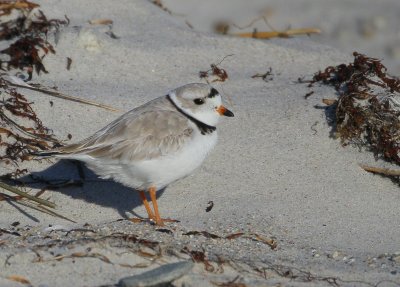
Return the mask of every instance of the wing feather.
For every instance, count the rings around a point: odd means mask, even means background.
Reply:
[[[178,112],[171,110],[148,110],[138,113],[133,111],[132,113],[129,112],[99,131],[89,138],[75,144],[60,148],[56,151],[63,157],[70,157],[86,155],[96,158],[106,158],[124,161],[130,161],[147,160],[171,154],[177,151],[190,140],[193,134],[193,130],[188,124],[188,120]]]

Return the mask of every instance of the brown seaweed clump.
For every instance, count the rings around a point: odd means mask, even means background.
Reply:
[[[32,103],[27,100],[24,95],[20,94],[13,88],[8,86],[8,84],[4,79],[0,77],[0,92],[2,96],[0,103],[0,162],[17,166],[19,162],[29,160],[29,155],[33,152],[40,150],[46,150],[55,146],[60,145],[59,141],[54,137],[51,130],[43,125],[42,121],[38,118],[32,107]]]
[[[37,8],[39,5],[25,0],[11,1],[0,0],[0,41],[7,41],[8,47],[0,50],[1,59],[0,60],[0,68],[3,70],[17,69],[26,71],[31,79],[34,69],[38,74],[41,72],[48,73],[41,60],[49,53],[55,53],[54,49],[47,39],[49,32],[54,32],[57,37],[60,26],[69,24],[68,17],[64,20],[54,19],[47,19],[43,12]]]
[[[334,105],[336,105],[336,133],[340,138],[343,145],[353,144],[367,148],[374,152],[376,156],[381,156],[390,161],[400,164],[400,79],[388,75],[386,67],[382,64],[380,60],[368,57],[360,53],[354,52],[354,63],[342,64],[335,67],[331,66],[315,74],[309,85],[311,87],[314,83],[321,82],[328,85],[334,86],[338,92],[339,96]]]

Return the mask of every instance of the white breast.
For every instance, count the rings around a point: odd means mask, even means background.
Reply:
[[[146,186],[153,185],[158,189],[162,188],[179,179],[186,177],[202,164],[207,155],[215,145],[217,141],[217,134],[216,131],[209,135],[196,134],[192,141],[191,141],[179,152],[173,155],[150,161],[143,162],[133,169],[141,169],[145,171],[148,176],[148,182],[145,182]]]
[[[139,190],[147,190],[153,186],[158,190],[165,187],[176,180],[186,177],[202,164],[207,155],[215,145],[217,141],[217,130],[210,134],[202,135],[196,127],[193,138],[180,150],[173,154],[150,160],[123,163],[119,162],[112,162],[104,163],[100,167],[97,162],[90,162],[86,161],[89,167],[104,178],[112,178],[116,181]]]

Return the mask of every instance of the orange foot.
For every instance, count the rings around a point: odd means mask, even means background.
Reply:
[[[156,225],[160,226],[164,226],[164,222],[179,222],[179,221],[171,219],[163,219],[161,218],[159,213],[158,206],[156,198],[156,191],[155,187],[151,187],[149,190],[151,200],[153,204],[154,212],[152,211],[148,201],[144,192],[145,191],[139,191],[139,194],[142,200],[146,210],[148,214],[148,219],[129,219],[130,221],[135,222],[141,222],[146,221],[155,222]]]

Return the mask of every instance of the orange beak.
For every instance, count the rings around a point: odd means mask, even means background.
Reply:
[[[220,105],[217,109],[216,111],[222,116],[223,115],[229,117],[233,117],[234,115],[233,113],[222,105]]]

